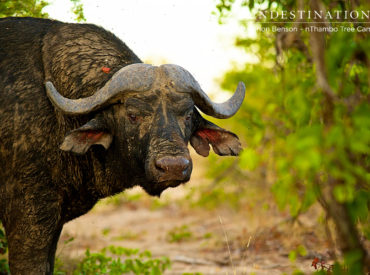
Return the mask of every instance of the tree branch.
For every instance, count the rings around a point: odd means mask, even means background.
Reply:
[[[331,106],[336,98],[335,94],[331,88],[328,82],[325,61],[325,36],[324,38],[325,33],[321,32],[313,31],[310,35],[310,40],[311,48],[313,56],[313,60],[316,65],[316,76],[318,85],[323,91],[327,97],[331,102]],[[311,0],[310,3],[311,12],[323,10],[321,3],[317,0]],[[328,23],[322,23],[322,19],[314,18],[315,26],[321,27],[325,27]]]

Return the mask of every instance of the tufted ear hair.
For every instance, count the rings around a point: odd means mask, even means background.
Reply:
[[[93,145],[102,145],[106,149],[108,149],[112,141],[112,135],[105,129],[103,121],[99,118],[92,119],[82,126],[72,131],[66,135],[64,140],[60,147],[61,150],[73,152],[77,154],[82,154],[86,153],[89,148]]]
[[[239,139],[235,134],[224,129],[208,121],[201,117],[201,119],[197,128],[193,133],[190,139],[190,143],[197,153],[205,157],[209,155],[210,147],[209,145],[211,144],[214,152],[219,155],[224,156],[228,155],[235,156],[239,155],[239,154],[242,149]]]

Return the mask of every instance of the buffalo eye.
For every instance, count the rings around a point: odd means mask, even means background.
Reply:
[[[193,112],[188,113],[185,117],[185,120],[188,121],[192,118],[192,116]]]
[[[129,112],[128,117],[131,123],[136,123],[138,121],[138,117],[134,114],[130,114]]]

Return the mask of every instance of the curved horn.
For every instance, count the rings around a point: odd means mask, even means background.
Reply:
[[[62,96],[56,89],[53,84],[49,81],[45,83],[47,94],[54,106],[55,106],[66,114],[71,115],[80,115],[89,113],[99,109],[109,104],[110,103],[123,93],[129,91],[145,91],[149,90],[153,83],[155,78],[155,67],[147,64],[138,63],[140,64],[132,64],[125,67],[116,72],[108,82],[104,86],[89,97],[77,99],[69,99]]]
[[[192,94],[194,102],[198,106],[201,111],[208,115],[218,118],[228,118],[234,115],[240,108],[245,96],[245,85],[243,82],[239,82],[237,88],[232,97],[228,100],[222,103],[216,103],[211,100],[201,89],[194,89]]]
[[[208,96],[201,88],[199,84],[189,72],[183,68],[177,65],[171,64],[167,64],[161,66],[169,77],[180,90],[184,92],[190,92],[195,103],[198,108],[203,112],[208,115],[218,118],[228,118],[234,115],[239,109],[244,99],[245,93],[245,84],[240,81],[235,92],[231,98],[225,102],[221,103],[216,103],[211,100]]]

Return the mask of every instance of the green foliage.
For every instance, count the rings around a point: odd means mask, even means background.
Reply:
[[[0,0],[0,17],[8,17],[12,16],[21,17],[28,17],[47,18],[50,16],[42,10],[51,3],[47,1],[41,0],[23,0],[19,1],[9,0]],[[78,22],[86,21],[83,10],[83,5],[81,4],[81,0],[70,0],[74,6],[71,8],[71,12],[75,15],[75,20]]]
[[[71,10],[75,15],[76,16],[75,19],[77,22],[82,22],[86,21],[86,19],[84,15],[83,9],[83,5],[81,4],[81,0],[70,0],[73,4],[73,8]]]
[[[17,16],[23,17],[28,16],[35,17],[44,18],[48,17],[48,14],[43,12],[42,9],[49,4],[47,1],[39,0],[24,0],[20,1],[8,0],[4,0],[0,1],[0,17]]]
[[[6,259],[2,259],[2,255],[6,255],[7,251],[7,247],[8,247],[6,238],[1,222],[0,223],[0,273],[5,273],[5,274],[9,273],[9,267]]]
[[[368,88],[368,69],[366,64],[356,59],[355,54],[361,51],[369,43],[367,39],[361,39],[357,32],[335,32],[328,38],[327,57],[329,72],[329,82],[336,88],[339,99],[335,104],[333,112],[335,122],[330,125],[323,124],[323,114],[325,110],[323,94],[316,89],[314,69],[308,59],[303,53],[293,49],[285,53],[286,60],[283,70],[276,74],[271,71],[271,64],[275,63],[275,56],[267,54],[275,47],[274,37],[268,32],[258,32],[257,39],[239,39],[239,45],[248,50],[258,49],[257,53],[260,60],[258,64],[246,64],[245,68],[227,73],[222,84],[224,89],[231,89],[237,81],[243,80],[247,85],[247,97],[238,115],[239,121],[234,121],[234,125],[244,137],[248,146],[241,156],[239,165],[240,169],[254,170],[260,163],[273,159],[272,164],[277,173],[278,179],[273,189],[277,194],[278,199],[285,196],[294,196],[294,193],[300,193],[299,202],[306,198],[308,207],[314,200],[316,191],[314,186],[319,175],[329,174],[342,181],[343,185],[338,186],[334,191],[336,198],[340,201],[353,203],[357,197],[354,193],[358,192],[362,194],[355,206],[362,209],[354,213],[368,213],[365,202],[369,202],[369,185],[357,192],[359,183],[369,183],[370,176],[367,171],[370,135],[370,109],[366,97],[369,93]],[[347,102],[357,92],[360,99],[349,106]],[[288,200],[281,200],[282,207]],[[218,169],[218,173],[222,173],[222,169]]]
[[[53,274],[58,275],[64,275],[69,273],[67,272],[69,271],[65,270],[63,261],[58,257],[55,258],[54,266],[54,270]]]
[[[125,232],[119,235],[112,238],[114,240],[121,240],[119,241],[126,240],[136,240],[140,239],[142,235],[146,234],[146,232],[137,232],[125,231]]]
[[[351,222],[360,225],[363,234],[369,239],[370,225],[369,209],[370,201],[370,176],[369,172],[370,128],[369,83],[370,37],[365,33],[337,31],[325,36],[325,62],[327,73],[327,80],[334,94],[333,98],[329,100],[325,90],[317,86],[317,68],[312,55],[316,53],[310,50],[310,33],[302,32],[294,39],[306,47],[289,46],[277,51],[277,44],[287,42],[270,30],[258,31],[255,38],[245,37],[237,38],[236,45],[255,55],[260,62],[253,64],[245,64],[244,68],[237,68],[225,74],[222,84],[223,89],[232,90],[238,81],[244,81],[247,86],[246,98],[235,120],[231,120],[231,128],[239,135],[247,146],[240,156],[236,171],[241,176],[257,172],[261,169],[274,173],[269,184],[278,204],[281,208],[289,207],[292,216],[296,216],[310,207],[328,189],[337,201],[345,206],[351,217]],[[296,10],[297,1],[244,1],[242,6],[247,6],[251,12],[264,9],[271,10]],[[221,17],[231,13],[234,1],[219,1],[217,8]],[[212,165],[217,165],[217,171],[210,171],[216,177],[228,169],[230,160],[221,163],[211,159]],[[350,268],[356,268],[360,257],[354,257],[352,261],[346,260]],[[355,7],[328,6],[325,1],[326,10],[345,9],[349,10]],[[368,10],[369,5],[356,8]],[[337,23],[337,27],[349,25]],[[263,20],[259,19],[256,24],[260,24]],[[311,7],[305,6],[306,11]]]
[[[170,267],[170,261],[167,257],[153,258],[150,251],[139,251],[139,249],[135,249],[116,246],[109,246],[104,248],[99,252],[91,253],[89,249],[86,250],[84,258],[73,268],[67,267],[59,257],[56,257],[54,268],[54,274],[63,275],[67,274],[82,275],[117,274],[141,274],[160,275],[167,269]],[[73,241],[75,238],[70,238],[64,242],[65,245]]]
[[[288,256],[291,261],[294,262],[296,261],[297,256],[305,256],[307,255],[307,251],[305,247],[303,245],[299,245],[297,248],[297,249],[290,251],[289,255]]]
[[[112,228],[107,227],[109,228],[105,228],[102,230],[102,234],[105,236],[106,236],[110,233],[111,229]]]
[[[181,242],[190,240],[193,236],[193,233],[192,233],[187,225],[183,225],[183,226],[173,228],[173,229],[168,232],[167,236],[167,240],[172,243],[173,242]]]
[[[361,262],[362,255],[362,251],[351,251],[347,253],[346,253],[344,257],[344,266],[347,267],[348,267],[348,274],[363,274],[362,271],[363,273]]]
[[[170,267],[170,260],[164,257],[159,259],[153,258],[150,252],[148,251],[141,252],[137,249],[124,248],[124,247],[109,246],[97,253],[91,253],[88,249],[85,254],[85,257],[78,265],[77,269],[73,271],[73,275],[112,274],[142,274],[159,275],[163,273],[166,269]]]
[[[0,254],[5,254],[7,250],[7,242],[5,234],[1,224],[0,222]]]

